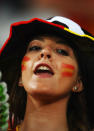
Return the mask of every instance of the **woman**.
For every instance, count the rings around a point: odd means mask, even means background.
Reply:
[[[8,83],[10,98],[9,102],[10,104],[10,128],[20,131],[56,131],[88,131],[94,128],[93,100],[94,100],[93,95],[94,90],[93,86],[94,66],[94,38],[80,27],[79,25],[69,19],[59,16],[50,18],[49,20],[43,20],[36,18],[26,22],[21,22],[13,24],[11,28],[11,32],[9,38],[6,42],[4,46],[1,50],[0,61],[0,68],[3,73],[3,80]]]

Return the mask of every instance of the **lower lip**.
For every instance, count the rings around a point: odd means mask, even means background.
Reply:
[[[43,78],[49,78],[53,76],[53,75],[46,73],[40,73],[36,74],[38,77]]]

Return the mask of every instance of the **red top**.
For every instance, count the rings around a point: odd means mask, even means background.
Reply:
[[[9,127],[7,131],[17,131],[15,127],[15,129],[11,129]]]

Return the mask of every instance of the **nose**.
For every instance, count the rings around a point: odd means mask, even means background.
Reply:
[[[51,57],[51,50],[48,48],[46,48],[42,50],[40,54],[40,58],[45,58],[50,59]]]
[[[45,58],[49,58],[47,59],[51,58],[51,55],[49,54],[45,55],[44,53],[41,53],[41,58],[44,57]]]

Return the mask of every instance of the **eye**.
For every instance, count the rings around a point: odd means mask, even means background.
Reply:
[[[39,46],[31,46],[33,47],[29,47],[28,51],[37,51],[41,50],[41,47]]]
[[[69,56],[69,53],[63,49],[56,49],[56,52],[60,54],[65,56]]]

